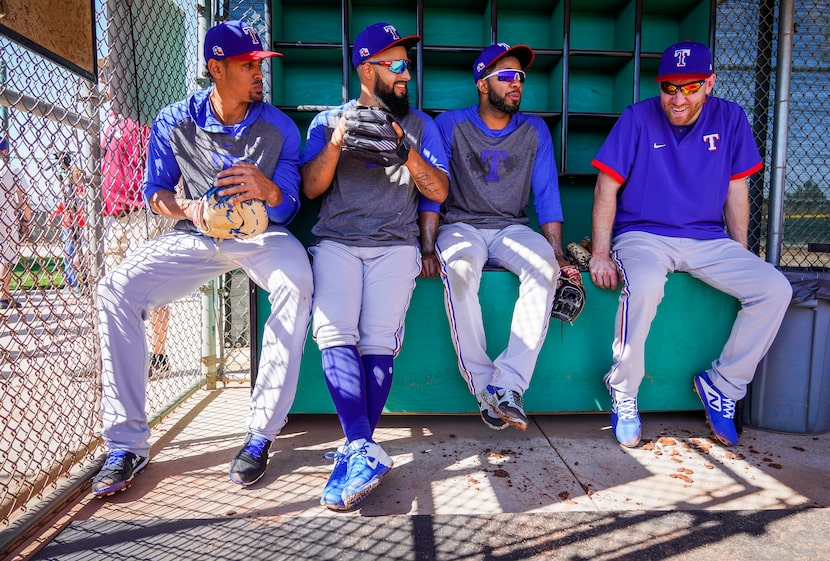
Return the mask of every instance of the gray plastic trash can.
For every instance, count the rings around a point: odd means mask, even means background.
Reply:
[[[830,328],[830,270],[791,269],[782,271],[793,286],[793,300],[785,315],[782,325],[772,346],[758,367],[745,399],[743,420],[746,424],[760,429],[803,434],[813,434],[830,430]]]

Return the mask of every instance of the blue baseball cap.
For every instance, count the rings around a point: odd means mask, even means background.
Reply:
[[[662,53],[658,74],[655,81],[659,82],[681,80],[704,80],[713,74],[713,59],[712,54],[708,47],[702,43],[690,41],[685,41],[671,45]]]
[[[9,146],[8,141],[4,138],[6,137],[0,137],[0,151],[7,151],[9,150]]]
[[[259,35],[251,25],[237,20],[229,20],[220,23],[207,31],[204,44],[204,57],[206,62],[212,59],[221,60],[254,61],[276,56],[283,56],[279,53],[264,49]]]
[[[487,69],[500,59],[509,56],[514,56],[519,60],[522,70],[528,68],[532,63],[535,57],[533,50],[529,47],[525,45],[519,45],[512,47],[506,43],[497,43],[487,47],[483,50],[475,61],[473,68],[474,81],[476,82],[484,76]]]
[[[383,22],[379,22],[369,26],[359,33],[354,42],[352,57],[353,66],[357,67],[373,56],[394,46],[401,45],[408,49],[415,45],[421,40],[421,36],[413,36],[401,37],[397,30],[393,25]]]

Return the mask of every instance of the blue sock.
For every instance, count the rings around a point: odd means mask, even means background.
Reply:
[[[367,406],[368,398],[366,390],[366,377],[360,356],[355,346],[338,346],[322,350],[322,364],[326,382],[343,430],[348,442],[364,438],[371,439],[372,429],[367,412]]]
[[[366,375],[367,403],[367,413],[371,428],[375,429],[379,421],[390,392],[393,375],[393,355],[366,355],[361,357]]]

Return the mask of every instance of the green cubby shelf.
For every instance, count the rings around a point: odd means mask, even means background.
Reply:
[[[620,112],[633,101],[634,56],[622,56],[570,56],[569,61],[568,86],[568,112],[607,113]]]
[[[486,0],[421,0],[423,25],[422,37],[424,45],[444,47],[448,51],[455,47],[476,47],[490,43],[492,4]]]
[[[310,43],[329,42],[340,44],[341,36],[341,22],[342,0],[283,0],[272,2],[272,36],[284,42]]]
[[[659,95],[660,91],[656,79],[659,67],[660,58],[641,58],[640,75],[640,84],[638,101]]]
[[[570,25],[569,33],[571,50],[602,51],[634,51],[635,41],[635,26],[636,2],[632,0],[571,0],[570,5],[570,11],[569,15]]]
[[[564,18],[565,0],[538,0],[537,1],[516,3],[500,2],[497,10],[498,40],[512,45],[524,44],[536,49],[562,50],[564,46]]]
[[[564,171],[573,174],[585,174],[596,173],[596,169],[591,166],[591,162],[610,131],[615,121],[615,115],[609,114],[605,115],[571,115],[568,122],[566,158]]]
[[[715,4],[710,0],[453,0],[402,0],[394,4],[383,0],[279,0],[272,3],[274,47],[286,56],[273,62],[273,104],[290,109],[303,128],[320,107],[337,105],[359,95],[359,83],[350,61],[353,40],[365,26],[382,20],[396,26],[402,35],[422,35],[422,43],[408,52],[413,63],[410,93],[412,105],[434,116],[446,110],[477,104],[478,97],[472,78],[472,65],[481,50],[494,41],[529,45],[537,54],[525,84],[522,111],[543,116],[551,131],[559,172],[570,177],[596,173],[589,164],[617,117],[630,103],[658,95],[655,79],[662,50],[671,43],[689,39],[712,44]]]
[[[324,105],[338,105],[342,103],[343,74],[341,53],[340,49],[312,49],[305,47],[293,47],[285,45],[279,48],[279,52],[283,53],[283,57],[272,59],[272,104],[279,106]]]
[[[478,103],[478,93],[472,78],[472,58],[468,64],[428,65],[425,70],[423,93],[423,106],[439,110],[456,109],[466,107]]]
[[[648,52],[660,53],[670,44],[687,39],[709,44],[712,14],[711,9],[713,4],[706,0],[679,0],[668,2],[661,0],[643,0],[642,11],[642,42],[641,51]]]

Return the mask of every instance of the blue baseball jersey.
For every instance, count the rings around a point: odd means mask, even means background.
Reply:
[[[445,150],[450,161],[450,174],[452,181],[448,197],[442,207],[442,218],[445,223],[463,222],[483,229],[501,229],[513,224],[529,224],[526,212],[532,189],[536,213],[540,223],[561,222],[563,218],[553,146],[549,130],[541,118],[517,112],[503,130],[492,130],[481,120],[477,105],[467,108],[447,111],[436,117],[436,123],[444,141]]]
[[[209,99],[211,88],[193,94],[184,100],[165,107],[154,120],[149,143],[147,166],[143,188],[145,201],[162,188],[175,191],[177,183],[182,180],[185,197],[198,200],[213,184],[219,172],[242,160],[250,160],[281,189],[284,201],[277,207],[266,206],[269,219],[277,224],[286,225],[299,211],[299,189],[300,135],[296,124],[278,109],[264,102],[251,103],[246,116],[241,122],[226,126],[214,115]],[[187,220],[181,220],[175,228],[195,231],[195,227]]]
[[[324,194],[318,219],[312,231],[318,241],[327,239],[351,246],[374,247],[394,245],[417,245],[419,230],[416,214],[421,211],[439,212],[440,204],[423,197],[417,189],[408,169],[402,165],[385,167],[365,162],[345,151],[340,156],[332,185]],[[442,173],[447,173],[446,156],[436,127],[431,117],[419,110],[411,109],[408,115],[399,121],[413,150],[417,150],[425,160]],[[302,164],[314,159],[327,144],[345,109],[356,104],[356,100],[352,100],[340,107],[324,111],[316,115],[309,126]]]
[[[662,109],[659,96],[629,106],[621,115],[591,164],[621,183],[613,232],[615,236],[628,231],[641,231],[665,236],[698,239],[727,238],[723,216],[729,181],[746,177],[761,169],[762,162],[745,113],[737,103],[708,96],[696,121],[682,137],[669,122]]]

